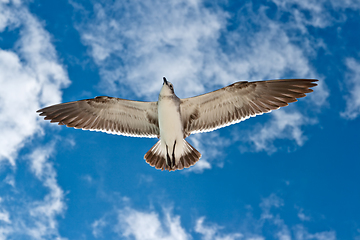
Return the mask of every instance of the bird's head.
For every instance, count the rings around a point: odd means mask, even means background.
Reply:
[[[174,94],[174,89],[172,83],[167,81],[165,77],[163,77],[163,85],[160,92],[160,96],[173,96]]]

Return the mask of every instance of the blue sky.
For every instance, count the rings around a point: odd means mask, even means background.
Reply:
[[[360,2],[356,0],[286,0],[226,1],[176,0],[172,1],[90,1],[0,0],[0,239],[192,239],[213,240],[254,239],[306,240],[360,239],[360,155],[359,151],[360,119]],[[142,156],[156,143],[154,139],[134,138],[77,130],[51,124],[36,114],[36,110],[47,105],[104,95],[130,99],[156,101],[164,76],[173,83],[178,96],[184,98],[214,90],[240,80],[257,80],[287,78],[318,78],[320,84],[305,98],[285,108],[209,133],[193,135],[188,139],[202,154],[201,160],[191,169],[169,173],[157,170],[146,163]]]

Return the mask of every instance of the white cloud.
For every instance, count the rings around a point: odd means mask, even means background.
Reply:
[[[15,187],[15,182],[14,175],[10,174],[9,173],[3,181],[13,187]]]
[[[262,208],[262,213],[261,218],[258,224],[262,227],[264,226],[265,222],[267,222],[275,227],[273,234],[277,239],[282,240],[288,240],[292,239],[301,240],[307,239],[330,240],[336,240],[336,233],[333,231],[327,231],[319,232],[312,234],[309,233],[306,228],[302,224],[298,224],[292,227],[291,227],[286,224],[284,219],[282,219],[280,214],[276,214],[272,213],[272,209],[278,209],[284,206],[284,200],[279,197],[275,194],[272,194],[268,197],[263,199],[259,206]]]
[[[114,213],[107,213],[101,218],[93,222],[92,227],[94,237],[104,237],[106,232],[108,233],[110,228],[121,237],[125,239],[154,240],[187,240],[193,239],[192,231],[187,231],[181,224],[181,218],[177,215],[173,215],[171,208],[165,208],[159,213],[154,210],[145,211],[137,210],[130,207],[126,207],[115,212],[116,222],[113,221]],[[225,229],[215,224],[204,224],[205,217],[201,217],[196,220],[196,224],[194,227],[194,232],[200,235],[202,240],[233,240],[242,238],[242,234],[238,233],[222,233],[221,229]]]
[[[309,25],[319,28],[323,28],[329,26],[334,19],[332,17],[330,12],[325,10],[324,3],[329,1],[307,1],[293,0],[289,1],[277,0],[272,1],[285,12],[292,12],[291,16],[293,19],[295,26],[304,32],[308,30],[305,28]],[[307,18],[306,14],[310,15]]]
[[[303,132],[302,128],[306,125],[313,124],[317,121],[308,118],[299,112],[298,111],[288,112],[282,109],[275,111],[271,113],[272,115],[271,120],[267,122],[261,126],[255,126],[253,130],[246,133],[244,138],[240,140],[243,142],[249,142],[251,147],[242,146],[240,147],[242,151],[247,151],[251,150],[260,151],[265,151],[269,153],[276,152],[277,148],[273,142],[277,139],[289,139],[294,141],[298,146],[302,146],[307,139]]]
[[[236,233],[224,234],[219,233],[220,227],[216,225],[210,225],[206,226],[204,223],[205,217],[199,217],[201,218],[197,219],[194,231],[202,235],[202,240],[233,240],[242,238],[244,236],[240,233]]]
[[[321,0],[317,1],[305,0],[272,0],[282,11],[282,13],[291,13],[290,17],[292,20],[292,26],[290,27],[295,27],[299,29],[303,32],[307,32],[307,26],[312,26],[318,28],[324,28],[332,25],[337,22],[346,20],[346,14],[345,10],[349,9],[356,10],[360,9],[360,3],[355,0],[348,0],[340,2],[336,0]],[[332,14],[335,10],[337,14]]]
[[[1,133],[0,144],[0,167],[6,167],[9,163],[12,167],[5,169],[10,172],[4,180],[12,190],[2,192],[2,197],[0,217],[0,239],[17,239],[21,238],[38,239],[62,239],[58,231],[58,225],[57,218],[65,211],[64,194],[57,182],[56,172],[49,159],[54,149],[52,144],[40,148],[33,141],[29,154],[25,157],[21,157],[22,161],[18,161],[18,152],[33,139],[43,133],[42,126],[44,121],[37,115],[36,110],[45,105],[61,101],[61,89],[70,83],[66,72],[58,60],[55,49],[51,42],[51,37],[37,18],[19,1],[0,1],[0,32],[5,31],[9,34],[13,34],[18,40],[9,49],[0,49],[0,129]],[[17,167],[21,164],[26,165],[30,174],[16,179]],[[34,187],[44,190],[45,197],[34,197],[32,191]],[[22,182],[28,178],[35,182],[31,189],[26,189],[28,182]]]
[[[7,160],[11,165],[15,165],[15,161],[18,152],[31,137],[41,131],[40,123],[41,119],[37,115],[35,111],[45,104],[55,103],[61,101],[61,93],[60,88],[66,86],[69,82],[66,72],[58,62],[55,49],[51,43],[50,35],[46,32],[38,20],[24,7],[20,4],[5,3],[1,2],[0,5],[1,22],[2,30],[6,27],[11,30],[19,30],[19,39],[15,44],[13,49],[6,50],[0,49],[0,128],[2,137],[0,139],[0,161]]]
[[[91,226],[92,228],[92,233],[95,238],[103,237],[102,231],[103,229],[107,224],[105,220],[103,219],[105,218],[101,218],[101,219],[94,221]]]
[[[259,205],[262,210],[261,214],[260,219],[256,220],[251,218],[252,228],[257,229],[255,233],[261,236],[262,229],[267,229],[267,233],[272,235],[274,239],[285,240],[295,239],[296,240],[314,239],[321,240],[336,240],[336,231],[325,231],[313,233],[309,233],[306,227],[302,224],[296,224],[292,226],[287,224],[284,218],[282,218],[282,209],[285,205],[284,200],[276,195],[277,194],[272,193],[267,197],[262,199],[262,201]],[[245,237],[254,233],[245,228],[243,233]]]
[[[183,97],[205,92],[205,90],[228,84],[238,80],[279,78],[290,72],[298,77],[310,77],[315,75],[309,64],[304,50],[295,44],[285,31],[281,23],[269,19],[264,12],[254,13],[249,5],[244,7],[248,13],[240,17],[239,27],[235,30],[230,32],[225,31],[229,14],[219,9],[207,9],[202,3],[184,0],[178,0],[170,2],[155,1],[145,3],[138,1],[125,2],[121,1],[94,5],[96,18],[89,23],[79,24],[78,28],[80,32],[84,43],[89,46],[91,55],[100,68],[103,83],[113,91],[120,84],[130,87],[137,96],[149,98],[157,95],[161,84],[161,78],[165,75],[171,81],[175,83],[176,92]],[[221,36],[227,45],[221,45],[219,41]],[[251,31],[255,24],[261,31]]]
[[[165,76],[177,86],[177,93],[190,95],[204,91],[204,86],[198,82],[201,75],[200,70],[206,61],[213,61],[213,56],[207,56],[205,47],[216,46],[220,28],[224,26],[226,14],[222,12],[215,13],[203,8],[201,3],[197,1],[176,0],[171,2],[157,1],[146,2],[140,1],[133,1],[129,2],[117,1],[94,6],[96,17],[90,22],[79,26],[79,30],[85,44],[90,46],[91,55],[100,68],[103,84],[107,84],[107,89],[118,90],[119,84],[130,87],[138,97],[153,97],[157,95],[162,83],[162,77]],[[209,48],[212,54],[213,50]]]
[[[333,231],[328,231],[320,232],[313,234],[309,233],[305,227],[301,225],[296,225],[294,228],[294,235],[296,240],[306,240],[310,239],[315,240],[335,240],[336,238],[336,233]]]
[[[254,12],[251,4],[244,5],[237,15],[234,30],[228,31],[227,26],[230,14],[216,7],[206,8],[201,1],[193,1],[181,0],[166,2],[156,0],[151,2],[135,1],[128,2],[120,1],[98,3],[94,5],[95,18],[77,25],[83,41],[89,48],[89,52],[100,70],[101,84],[110,95],[115,94],[124,97],[132,96],[124,89],[130,89],[138,97],[156,100],[164,76],[174,83],[175,91],[179,97],[188,97],[221,87],[239,80],[255,80],[281,78],[318,78],[308,59],[314,57],[318,48],[323,47],[322,42],[313,38],[307,33],[295,36],[286,23],[268,17],[265,7]],[[301,146],[306,138],[301,129],[313,122],[300,111],[289,113],[283,111],[274,117],[266,126],[273,124],[281,134],[267,131],[264,139],[259,131],[254,133],[253,145],[256,151],[277,151],[272,142],[278,138],[295,140],[297,145]],[[305,101],[317,105],[315,112],[325,103],[329,94],[325,82],[321,82]],[[210,151],[208,147],[203,152],[203,157],[190,171],[201,172],[212,167],[211,158],[205,152]],[[205,137],[194,138],[193,143],[201,142]],[[280,123],[275,122],[280,114],[282,118]],[[83,9],[77,5],[76,9]]]
[[[204,157],[202,157],[194,166],[190,168],[185,170],[185,172],[204,173],[202,172],[207,169],[211,169],[212,167],[209,161]],[[203,154],[208,154],[207,152]],[[213,156],[210,157],[213,158]]]
[[[0,212],[0,221],[6,222],[7,223],[11,223],[10,218],[10,216],[8,212],[4,210],[5,211]]]
[[[190,168],[185,170],[184,173],[188,172],[201,173],[207,169],[211,169],[214,164],[218,166],[218,167],[222,167],[224,163],[222,158],[223,154],[222,151],[224,147],[230,145],[230,141],[225,138],[220,136],[219,132],[208,132],[210,133],[197,134],[193,135],[188,139],[191,143],[202,155],[200,159],[195,165]]]
[[[353,119],[357,118],[360,114],[360,63],[354,59],[353,58],[349,58],[347,59],[346,60],[346,65],[348,69],[347,79],[346,81],[347,87],[349,90],[349,95],[348,93],[345,97],[346,101],[346,109],[341,114],[342,117],[349,119]]]
[[[107,213],[99,219],[94,221],[92,225],[93,231],[93,236],[98,237],[105,238],[109,232],[114,232],[124,239],[139,239],[143,240],[162,239],[195,239],[210,240],[234,240],[238,239],[253,240],[263,240],[271,237],[275,239],[284,240],[291,240],[289,239],[302,240],[312,239],[319,240],[336,240],[336,231],[322,231],[310,233],[304,225],[305,223],[290,225],[286,224],[286,220],[282,217],[285,201],[275,194],[271,195],[263,199],[259,205],[261,212],[259,219],[254,218],[252,212],[252,207],[249,207],[249,213],[243,216],[239,223],[236,231],[232,232],[217,223],[206,221],[206,217],[202,216],[195,219],[195,224],[188,229],[184,228],[181,222],[181,216],[173,214],[173,209],[164,207],[160,213],[153,209],[151,210],[140,210],[127,206]]]
[[[162,220],[156,212],[143,212],[135,210],[130,208],[127,208],[119,212],[118,219],[118,224],[115,229],[115,230],[119,235],[129,239],[144,240],[181,240],[190,239],[190,236],[186,232],[181,226],[179,216],[172,216],[170,210],[164,210],[164,215]]]
[[[259,206],[262,208],[261,220],[272,219],[274,218],[273,214],[271,214],[271,209],[274,208],[278,208],[284,205],[284,203],[282,199],[280,198],[275,194],[271,194],[269,197],[265,198],[262,199],[262,201]]]
[[[297,206],[294,207],[297,209],[298,209],[298,215],[297,213],[298,218],[302,221],[310,221],[311,219],[312,218],[304,213],[304,209]]]
[[[13,188],[15,195],[11,191],[3,194],[3,200],[0,205],[4,209],[0,213],[0,219],[6,224],[0,224],[3,228],[0,232],[4,238],[4,239],[13,238],[21,238],[25,236],[31,239],[62,239],[58,231],[58,224],[57,219],[65,211],[66,207],[64,201],[64,193],[57,183],[56,174],[52,165],[49,161],[49,157],[53,151],[53,145],[37,148],[28,156],[31,173],[32,172],[41,183],[46,192],[48,192],[43,199],[35,199],[23,190],[17,189],[13,186]],[[20,182],[23,186],[26,183]]]
[[[56,217],[60,214],[62,214],[65,209],[64,196],[62,189],[58,186],[56,178],[56,173],[52,165],[48,160],[52,151],[53,153],[54,145],[38,148],[33,151],[29,157],[31,164],[31,168],[36,177],[43,182],[44,187],[48,188],[50,193],[45,196],[44,200],[34,202],[30,211],[30,215],[36,219],[39,219],[39,223],[42,227],[40,228],[45,229],[56,230],[57,224]],[[45,234],[47,233],[40,233],[40,236]]]

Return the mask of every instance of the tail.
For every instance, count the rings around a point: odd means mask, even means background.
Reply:
[[[166,154],[161,147],[161,140],[160,140],[146,153],[144,157],[147,163],[157,169],[172,171],[177,170],[182,170],[183,168],[187,168],[193,165],[200,159],[201,155],[199,152],[184,139],[183,138],[184,143],[183,148],[183,152],[180,158],[180,159],[175,162],[175,166],[172,168],[167,164],[166,157],[165,159]]]

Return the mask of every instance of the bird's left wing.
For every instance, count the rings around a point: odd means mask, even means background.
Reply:
[[[92,99],[89,99],[59,104],[43,108],[37,111],[41,116],[45,116],[45,120],[51,120],[51,122],[58,122],[58,124],[81,129],[99,131],[115,134],[138,137],[157,137],[160,135],[158,123],[157,110],[157,102],[147,102],[133,101],[117,98],[103,96]]]
[[[192,133],[201,132],[207,132],[242,121],[252,116],[259,115],[288,105],[288,103],[295,102],[299,98],[306,96],[306,93],[313,92],[310,88],[316,86],[316,79],[284,79],[280,80],[273,80],[249,82],[245,81],[239,82],[209,93],[185,99],[181,99],[180,108],[185,138]]]

